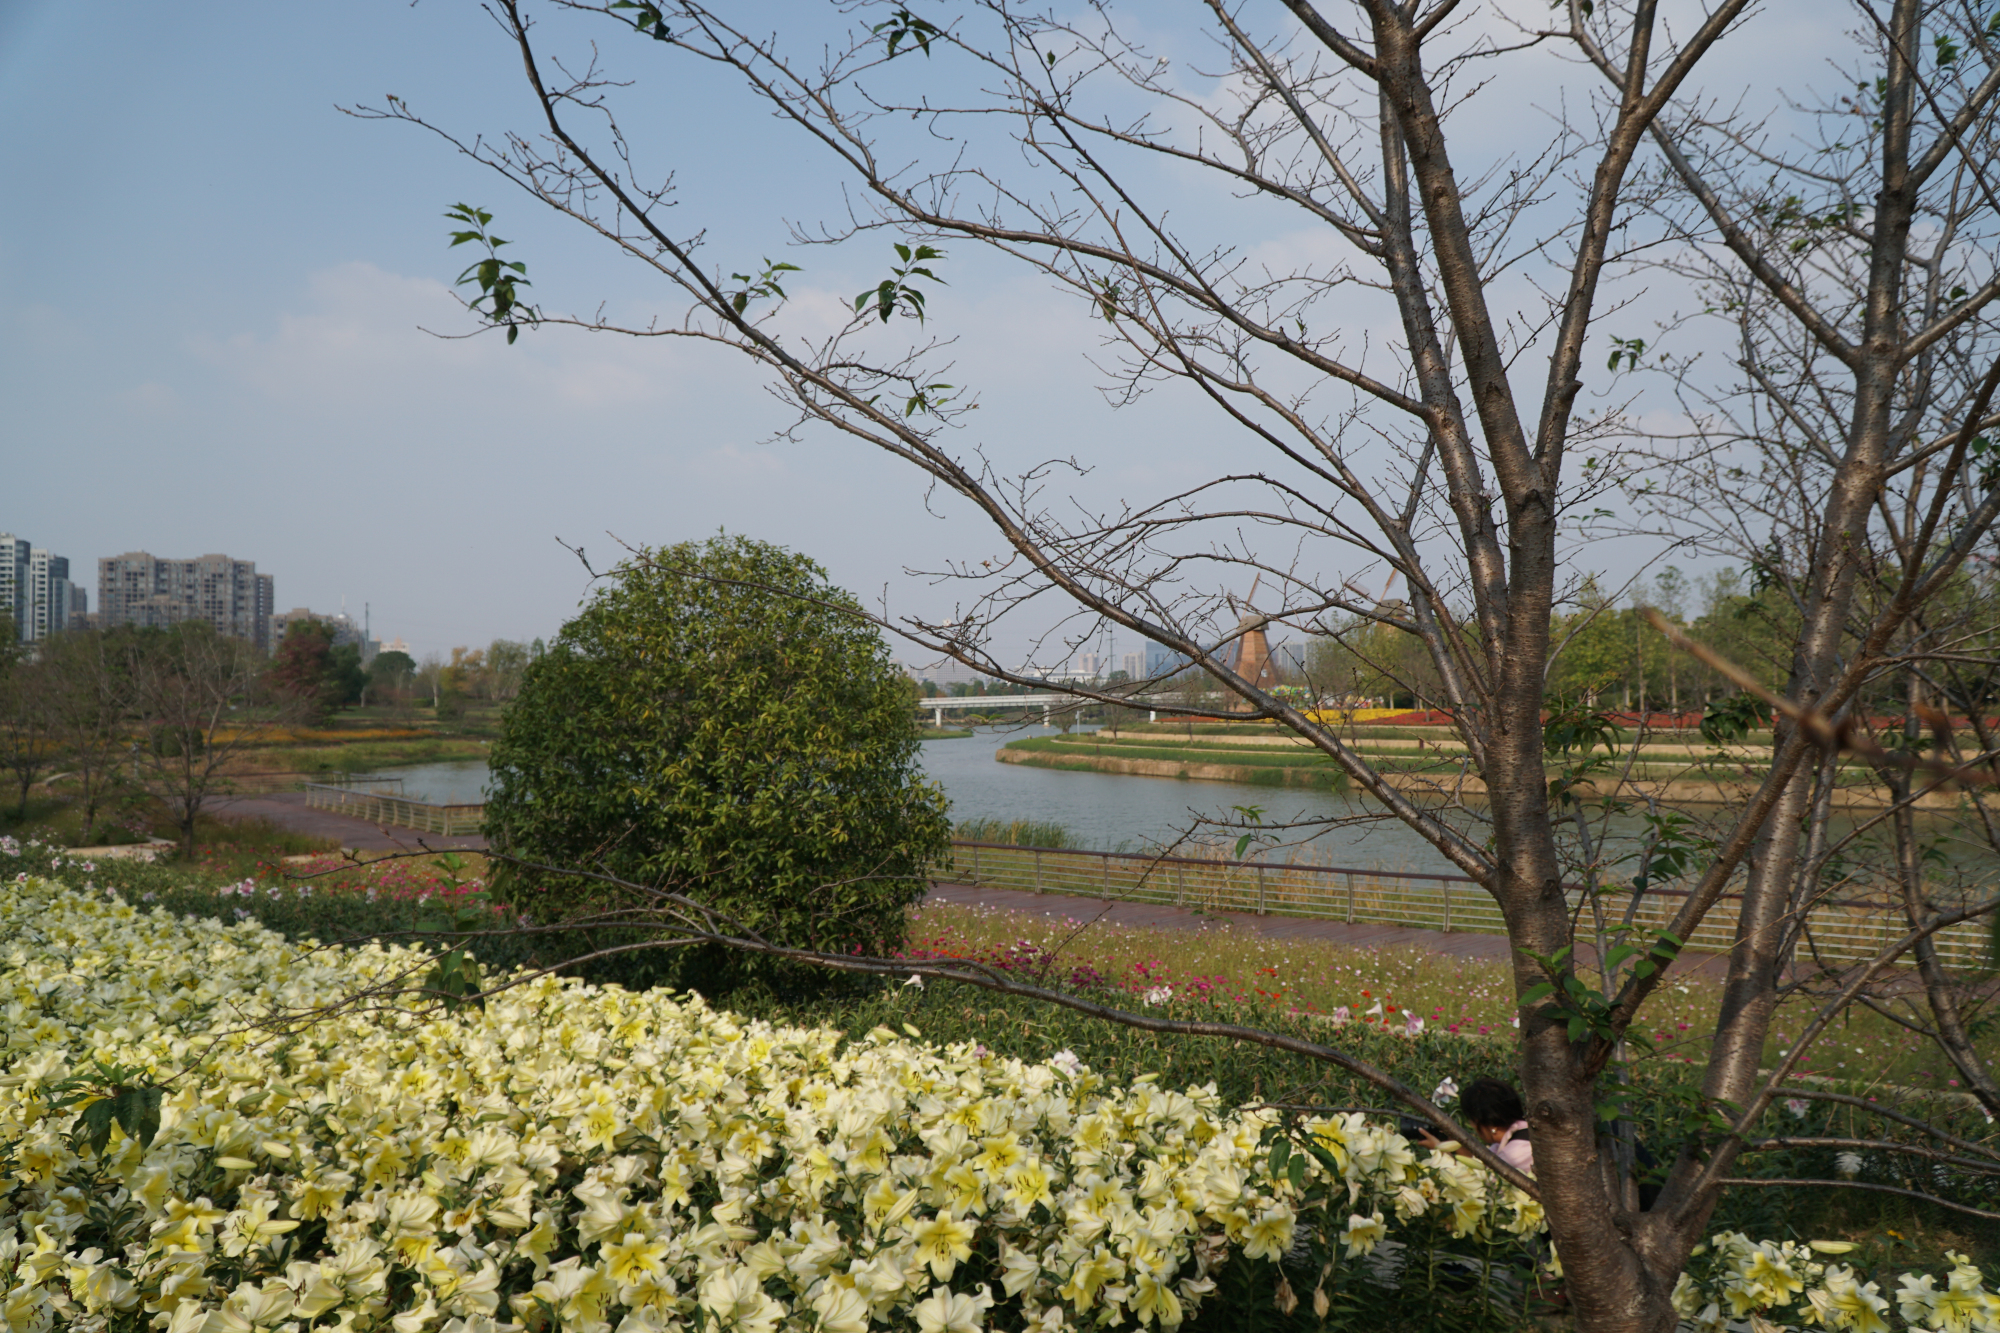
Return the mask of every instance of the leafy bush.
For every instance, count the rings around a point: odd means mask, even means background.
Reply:
[[[617,569],[545,654],[529,666],[492,755],[487,832],[497,850],[545,867],[606,872],[625,880],[685,892],[782,944],[836,951],[892,949],[902,941],[906,908],[925,892],[929,868],[949,855],[945,795],[918,768],[919,727],[906,682],[857,604],[808,559],[764,543],[722,537],[638,554]],[[496,875],[495,893],[510,907],[543,922],[570,919],[646,901],[575,875],[512,869]],[[716,993],[774,970],[713,947],[673,952],[661,978]]]

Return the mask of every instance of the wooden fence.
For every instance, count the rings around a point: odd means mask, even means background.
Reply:
[[[1335,868],[1304,864],[1050,849],[957,840],[952,879],[980,886],[1178,906],[1206,911],[1275,914],[1471,933],[1504,934],[1504,923],[1492,897],[1467,877]],[[1844,898],[1823,903],[1812,911],[1800,961],[1815,955],[1828,962],[1862,962],[1908,931],[1900,908],[1886,901]],[[1982,922],[1965,922],[1936,933],[1940,959],[1954,968],[1982,968],[1988,958],[1988,927]],[[1696,951],[1727,952],[1734,940],[1734,913],[1722,908],[1710,913],[1686,945]],[[1653,890],[1640,904],[1634,924],[1648,932],[1666,929],[1685,895],[1683,890]],[[1623,920],[1630,892],[1606,892],[1599,899],[1608,923]],[[1589,938],[1590,911],[1583,906],[1583,936]],[[1571,902],[1582,908],[1581,890],[1575,890]]]
[[[436,804],[342,786],[308,782],[305,786],[308,806],[384,825],[406,827],[444,836],[453,836],[480,833],[483,823],[483,804]]]

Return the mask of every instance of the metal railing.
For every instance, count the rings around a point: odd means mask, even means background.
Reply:
[[[405,827],[446,836],[480,833],[483,822],[483,804],[437,804],[321,783],[306,783],[307,807],[321,809],[378,824]]]
[[[1464,876],[1352,869],[1284,862],[1083,851],[954,840],[954,880],[972,885],[1189,908],[1209,912],[1272,914],[1453,932],[1505,934],[1504,922],[1493,898]],[[1863,962],[1908,931],[1901,908],[1887,899],[1840,898],[1813,909],[1799,957],[1837,962]],[[1939,930],[1934,937],[1941,960],[1952,968],[1984,967],[1988,956],[1988,926],[1976,920]],[[1633,924],[1645,932],[1667,929],[1686,891],[1656,888],[1640,902]],[[1733,913],[1712,911],[1685,945],[1700,952],[1728,952],[1734,941]],[[1599,897],[1607,922],[1622,921],[1630,901],[1630,892],[1610,891]],[[1582,907],[1585,935],[1591,918],[1580,889],[1571,891],[1572,907]]]
[[[365,787],[384,795],[400,795],[403,784],[402,777],[379,774],[343,774],[278,772],[231,775],[224,775],[219,779],[224,795],[255,795],[306,790],[315,785],[343,788]]]

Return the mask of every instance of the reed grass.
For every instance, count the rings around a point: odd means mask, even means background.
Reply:
[[[976,817],[956,822],[953,837],[964,841],[1057,849],[1081,849],[1084,842],[1066,827],[1058,822],[1016,819],[1007,820],[991,817]]]

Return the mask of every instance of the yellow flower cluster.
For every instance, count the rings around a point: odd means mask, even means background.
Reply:
[[[963,1045],[942,1050],[880,1028],[855,1043],[832,1031],[753,1024],[686,998],[541,978],[449,1015],[393,1003],[346,1008],[281,1037],[260,1019],[352,995],[418,960],[396,949],[305,949],[258,928],[139,911],[115,898],[29,879],[0,900],[0,1329],[234,1333],[318,1329],[499,1333],[526,1328],[621,1333],[674,1329],[851,1333],[882,1326],[969,1333],[999,1321],[1044,1332],[1125,1323],[1173,1329],[1214,1289],[1213,1272],[1233,1255],[1275,1260],[1311,1226],[1349,1259],[1371,1252],[1394,1221],[1429,1215],[1459,1236],[1540,1229],[1536,1204],[1449,1153],[1418,1157],[1395,1130],[1352,1116],[1309,1123],[1310,1148],[1278,1163],[1271,1113],[1222,1109],[1214,1091],[1111,1086],[1071,1058],[1031,1064]],[[53,1089],[101,1064],[166,1088],[150,1146],[113,1125],[101,1156]]]
[[[1863,1280],[1844,1264],[1821,1262],[1820,1256],[1840,1256],[1857,1248],[1848,1242],[1754,1242],[1740,1233],[1724,1231],[1696,1250],[1696,1259],[1707,1272],[1706,1281],[1684,1271],[1673,1294],[1676,1308],[1698,1333],[1716,1333],[1749,1316],[1761,1327],[1769,1326],[1762,1316],[1798,1305],[1797,1317],[1828,1329],[1867,1333],[1889,1333],[1891,1304],[1876,1282]],[[1982,1272],[1964,1256],[1952,1252],[1953,1269],[1941,1290],[1932,1275],[1902,1275],[1894,1306],[1909,1328],[1948,1333],[2000,1333],[2000,1296],[1985,1290]]]

